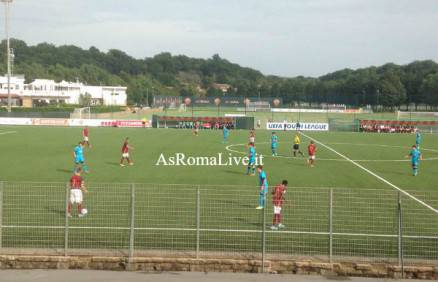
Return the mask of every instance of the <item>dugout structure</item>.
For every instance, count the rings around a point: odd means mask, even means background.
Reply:
[[[409,121],[387,120],[360,120],[360,130],[367,132],[381,132],[408,133],[416,131],[414,130],[419,130],[425,132],[434,133],[438,133],[438,121]]]
[[[184,129],[193,128],[194,124],[198,124],[201,129],[221,129],[225,125],[231,129],[250,129],[254,128],[254,117],[187,117],[169,116],[165,116],[153,115],[152,120],[152,128],[180,128]]]

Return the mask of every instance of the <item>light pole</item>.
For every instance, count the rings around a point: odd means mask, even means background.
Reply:
[[[380,103],[379,99],[380,93],[380,89],[377,89],[377,90],[376,94],[377,92],[376,99],[377,97],[376,107],[376,111],[378,111],[379,107],[379,101]]]
[[[148,108],[149,106],[149,88],[145,89],[147,90],[146,105]]]
[[[155,97],[154,94],[154,86],[152,86],[151,92],[151,96],[154,97]],[[166,100],[164,104],[165,104],[166,107]],[[149,92],[148,90],[148,94],[149,96]]]
[[[5,4],[5,29],[7,45],[7,84],[8,90],[7,88],[8,98],[8,112],[12,111],[11,110],[11,93],[10,89],[11,69],[11,62],[10,49],[9,28],[9,5],[14,0],[0,0],[2,2]]]

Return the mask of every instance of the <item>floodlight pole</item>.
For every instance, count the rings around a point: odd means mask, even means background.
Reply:
[[[7,45],[7,81],[8,105],[7,110],[8,108],[8,112],[11,112],[11,103],[12,105],[11,96],[10,84],[11,74],[11,63],[10,48],[9,27],[9,5],[14,0],[0,0],[1,2],[5,3],[5,29]]]
[[[146,88],[147,93],[146,102],[146,106],[149,107],[149,88]]]

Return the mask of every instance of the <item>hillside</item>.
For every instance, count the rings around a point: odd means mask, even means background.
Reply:
[[[94,85],[124,85],[128,87],[128,99],[130,103],[145,103],[147,97],[154,95],[212,96],[228,95],[241,96],[282,97],[285,103],[298,103],[302,102],[319,103],[323,102],[342,103],[359,106],[369,104],[374,105],[379,104],[389,108],[408,103],[427,103],[435,108],[438,104],[438,64],[433,61],[416,61],[404,66],[389,63],[378,67],[373,66],[356,70],[344,69],[316,78],[301,77],[287,78],[265,75],[259,71],[234,64],[216,54],[208,59],[190,58],[183,55],[175,56],[169,53],[163,53],[142,59],[137,59],[119,50],[112,49],[105,53],[92,46],[87,50],[71,45],[59,46],[46,43],[30,46],[20,40],[14,39],[10,41],[15,55],[13,73],[25,74],[27,81],[39,78],[73,81],[77,80]],[[1,73],[6,73],[5,42],[0,45],[0,55],[3,59],[0,68]],[[225,84],[230,86],[225,94],[217,84]]]

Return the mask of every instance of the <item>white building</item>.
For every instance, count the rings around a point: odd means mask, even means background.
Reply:
[[[84,85],[83,83],[62,81],[58,83],[53,80],[41,79],[36,79],[27,85],[23,76],[12,76],[10,82],[10,90],[12,98],[12,105],[17,106],[32,107],[36,104],[56,104],[60,103],[71,104],[79,104],[80,96],[89,96],[91,100],[91,105],[103,105],[110,106],[114,105],[121,106],[125,106],[127,102],[126,87],[120,86],[94,86]],[[6,76],[0,76],[0,105],[7,104],[8,93]]]

